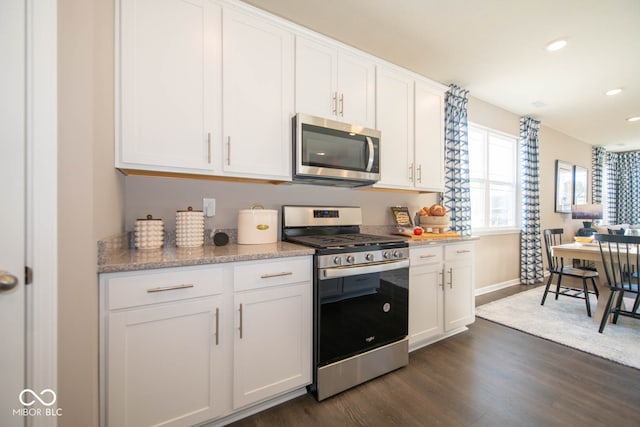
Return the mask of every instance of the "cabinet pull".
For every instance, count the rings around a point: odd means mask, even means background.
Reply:
[[[412,163],[410,163],[408,167],[408,179],[411,181],[413,181],[413,172],[414,164]]]
[[[440,271],[439,274],[439,275],[441,279],[440,283],[440,287],[444,290],[444,271]]]
[[[218,345],[219,343],[219,308],[216,308],[215,315],[216,323],[215,330],[215,334],[216,338],[215,339],[215,345]]]
[[[147,289],[147,293],[152,293],[168,291],[175,290],[191,288],[195,287],[194,286],[193,284],[182,284],[178,285],[162,287],[159,287],[155,288]]]
[[[430,254],[426,255],[422,255],[418,258],[423,259],[424,259],[436,257],[436,255],[434,254]]]
[[[452,268],[450,268],[449,271],[449,277],[450,275],[449,284],[451,290],[452,288],[452,282],[453,277]]]
[[[458,250],[455,252],[459,254],[470,253],[471,251],[472,250],[465,249],[463,250]]]
[[[208,163],[210,164],[211,162],[211,134],[209,131],[207,138],[208,149],[207,154]]]
[[[273,278],[275,277],[288,276],[293,275],[293,272],[282,272],[278,273],[270,274],[265,274],[260,276],[261,279]]]
[[[343,92],[340,96],[340,116],[343,117],[344,117],[344,94]]]
[[[334,92],[332,99],[332,105],[333,103],[332,111],[333,115],[338,115],[338,110],[337,112],[338,107],[337,94],[337,92]]]
[[[227,138],[227,165],[230,165],[231,153],[231,138],[229,135]]]
[[[420,184],[422,181],[422,166],[420,163],[417,168],[417,180]]]
[[[242,304],[239,304],[239,338],[242,339],[243,337],[243,308]]]

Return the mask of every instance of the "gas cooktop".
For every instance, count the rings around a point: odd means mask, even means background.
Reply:
[[[394,243],[402,243],[406,240],[399,237],[375,235],[360,233],[353,233],[349,234],[313,235],[287,236],[287,240],[320,249],[335,248],[344,248],[360,246],[376,246]]]

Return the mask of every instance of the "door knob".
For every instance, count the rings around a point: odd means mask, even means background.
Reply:
[[[15,276],[5,271],[0,271],[0,291],[6,290],[10,290],[18,284],[18,278]]]

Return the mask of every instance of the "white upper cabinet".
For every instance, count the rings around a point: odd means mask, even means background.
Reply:
[[[341,48],[305,37],[299,36],[296,39],[296,56],[295,95],[297,112],[308,114],[373,128],[375,124],[375,67],[373,61]]]
[[[223,170],[225,175],[260,178],[289,180],[291,176],[291,118],[294,113],[293,87],[294,83],[294,37],[291,32],[258,16],[225,7],[223,14],[223,151]]]
[[[378,66],[376,90],[376,127],[382,132],[381,141],[381,179],[375,187],[424,191],[444,191],[444,86],[421,79],[405,71]]]
[[[415,189],[440,192],[444,190],[444,89],[431,83],[423,81],[416,81],[414,98],[415,126],[414,160],[415,164],[414,183]]]
[[[116,98],[117,102],[116,167],[124,169],[139,169],[173,171],[209,171],[215,169],[212,155],[220,136],[220,41],[221,8],[207,0],[198,1],[170,0],[121,0],[117,43],[119,51]]]
[[[376,89],[376,128],[381,131],[380,151],[381,171],[381,179],[375,187],[396,188],[411,188],[413,184],[414,169],[413,156],[413,79],[409,76],[391,69],[379,66],[377,70]]]

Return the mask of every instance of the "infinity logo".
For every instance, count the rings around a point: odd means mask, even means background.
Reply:
[[[56,401],[57,397],[55,392],[50,389],[46,389],[42,391],[39,395],[32,390],[27,388],[22,391],[19,395],[19,402],[25,406],[32,406],[37,400],[43,405],[48,407],[53,405]],[[43,396],[47,393],[51,395],[52,399],[50,402],[47,402],[40,397]],[[31,394],[33,398],[29,401],[25,401],[25,394]]]

